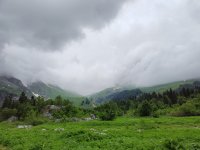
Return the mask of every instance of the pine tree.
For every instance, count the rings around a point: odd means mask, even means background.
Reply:
[[[22,103],[24,103],[28,101],[28,99],[26,95],[25,96],[25,92],[22,92],[19,98],[19,102]]]
[[[10,96],[6,96],[2,106],[2,108],[11,108],[12,106],[12,97]]]

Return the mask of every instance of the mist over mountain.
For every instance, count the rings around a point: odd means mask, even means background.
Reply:
[[[78,97],[82,96],[74,92],[69,92],[71,91],[64,90],[59,87],[54,85],[46,84],[40,81],[32,83],[29,85],[28,84],[28,89],[30,89],[36,97],[37,95],[42,96],[48,99],[48,98],[52,98],[53,99],[57,97],[59,95],[63,97],[64,98],[74,97]]]
[[[14,77],[8,76],[0,76],[0,106],[6,97],[11,95],[14,99],[18,100],[19,97],[22,92],[26,92],[25,93],[29,98],[32,96],[38,97],[39,96],[43,97],[47,100],[48,99],[54,99],[58,96],[60,96],[66,99],[68,99],[72,101],[77,101],[77,98],[81,98],[81,95],[77,94],[77,93],[65,90],[55,85],[52,85],[46,84],[40,81],[41,82],[36,82],[29,84],[31,85],[25,86],[22,82],[22,81]]]
[[[154,0],[150,1],[146,0],[85,0],[84,2],[80,0],[60,0],[56,1],[18,0],[12,1],[0,0],[0,74],[13,76],[19,79],[26,85],[40,80],[46,83],[59,86],[64,89],[68,89],[75,91],[84,95],[88,95],[110,87],[132,85],[137,87],[157,85],[177,81],[198,78],[200,74],[200,63],[199,59],[200,53],[200,30],[199,26],[200,20],[200,0],[175,0],[171,2],[164,0]]]
[[[108,150],[123,149],[167,149],[172,150],[176,149],[191,150],[200,149],[200,46],[200,0],[74,0],[0,0],[0,150],[19,149],[41,150],[79,149],[83,150],[94,149],[104,149]]]

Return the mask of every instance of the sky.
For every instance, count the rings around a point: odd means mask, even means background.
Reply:
[[[0,0],[0,75],[9,75],[21,79],[26,85],[36,81],[59,85],[60,87],[86,95],[102,90],[109,87],[132,85],[137,87],[154,85],[181,80],[196,78],[200,77],[200,0],[175,0],[171,1],[161,0],[70,0]]]

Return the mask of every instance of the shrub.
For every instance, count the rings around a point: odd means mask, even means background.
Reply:
[[[143,103],[139,106],[138,110],[139,108],[139,115],[142,116],[150,116],[152,112],[152,108],[149,102],[147,101],[146,101],[142,102]]]
[[[112,102],[109,102],[98,107],[96,109],[98,113],[98,117],[102,120],[108,121],[110,120],[114,120],[116,117],[119,111],[118,108],[117,104],[111,101]]]
[[[165,140],[164,144],[163,144],[166,149],[169,150],[185,150],[185,147],[177,140],[171,139],[167,139],[169,140]]]
[[[103,112],[99,114],[99,118],[104,121],[111,121],[115,119],[116,118],[116,114],[113,112]]]
[[[189,101],[182,105],[177,108],[177,110],[173,111],[171,114],[175,116],[195,116],[200,115],[199,107],[197,106],[199,106],[199,102],[196,102],[192,100],[190,101]]]
[[[155,118],[159,118],[159,112],[155,111],[157,112],[153,112],[152,116]]]
[[[5,108],[1,110],[0,115],[0,120],[2,121],[7,119],[11,117],[11,116],[15,116],[17,112],[17,111],[18,110],[14,109]]]
[[[29,125],[30,124],[34,126],[42,124],[46,122],[47,120],[47,118],[43,118],[37,115],[37,112],[33,110],[30,110],[27,115],[25,119],[25,123],[26,121]]]
[[[64,133],[62,137],[63,138],[71,138],[78,142],[86,142],[95,141],[102,140],[107,137],[105,136],[107,135],[105,135],[98,131],[92,131],[78,130],[79,131],[75,131]]]
[[[37,144],[33,146],[30,150],[43,150],[44,149],[44,145],[40,144]]]

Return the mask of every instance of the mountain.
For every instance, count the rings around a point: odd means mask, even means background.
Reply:
[[[28,97],[30,97],[33,95],[37,97],[38,96],[42,96],[46,98],[50,98],[54,99],[55,97],[59,95],[70,100],[71,101],[76,105],[80,105],[82,101],[84,98],[79,95],[79,94],[69,91],[64,90],[57,86],[49,84],[46,84],[42,82],[35,82],[31,84],[26,87],[20,80],[14,77],[6,76],[0,76],[0,106],[1,106],[6,96],[10,95],[14,97],[18,98],[22,92],[25,92]]]
[[[147,87],[140,87],[130,86],[118,87],[108,88],[106,89],[89,96],[89,98],[97,103],[103,103],[112,99],[117,99],[115,100],[124,99],[132,96],[136,96],[134,94],[136,91],[136,95],[140,94],[140,92],[146,93],[157,92],[161,93],[165,91],[170,89],[170,88],[174,90],[177,89],[182,86],[188,86],[192,84],[192,83],[196,81],[196,84],[199,80],[200,82],[200,79],[190,79],[192,80],[179,81],[163,84]]]
[[[38,95],[42,96],[46,98],[50,98],[54,99],[55,97],[59,95],[65,98],[76,97],[80,97],[80,95],[76,93],[69,91],[64,90],[57,86],[49,84],[46,84],[40,81],[39,82],[35,82],[29,85],[28,84],[28,88],[32,91],[35,96],[39,96]]]
[[[149,87],[141,87],[140,89],[144,92],[146,93],[157,92],[161,93],[165,91],[170,89],[170,87],[173,91],[174,90],[178,88],[183,85],[190,84],[191,84],[196,81],[199,81],[200,79],[192,79],[190,80],[179,81],[163,84],[157,85]]]
[[[108,88],[96,93],[89,96],[88,95],[89,99],[91,99],[97,103],[101,103],[105,101],[106,101],[106,99],[108,96],[113,94],[124,90],[124,88],[118,87],[114,87],[112,88]]]
[[[134,89],[130,90],[129,87],[115,87],[111,88],[108,88],[92,95],[88,98],[92,100],[96,102],[94,103],[100,104],[106,102],[110,100],[117,100],[130,99],[136,96],[137,96],[142,93],[142,91],[138,89]]]
[[[31,96],[32,94],[32,92],[25,86],[23,84],[19,79],[13,77],[7,76],[0,76],[0,106],[7,95],[11,95],[17,97],[24,91],[27,94],[25,95]]]
[[[142,92],[140,89],[134,89],[132,90],[125,90],[120,92],[114,93],[110,95],[107,96],[107,99],[114,100],[119,101],[117,100],[122,100],[133,99],[143,93]]]

